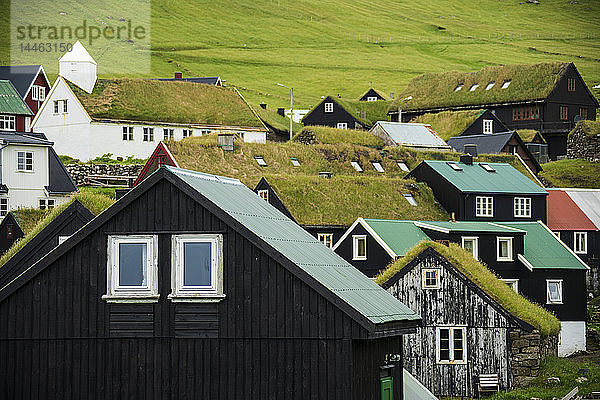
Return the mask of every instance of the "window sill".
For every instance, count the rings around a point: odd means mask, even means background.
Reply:
[[[511,259],[507,258],[498,258],[497,261],[500,262],[512,262],[515,260],[511,258],[509,258]]]
[[[190,294],[186,295],[178,295],[170,294],[166,297],[173,302],[210,303],[216,303],[220,302],[224,300],[226,296],[225,294],[202,294],[194,295]]]
[[[358,258],[352,258],[353,261],[366,261],[367,259],[365,256],[364,258],[362,257]]]
[[[559,302],[548,302],[545,304],[550,305],[563,305],[563,302],[561,301]]]
[[[35,173],[35,171],[31,170],[15,170],[16,173]]]
[[[466,359],[465,361],[437,361],[437,364],[442,365],[466,365],[467,363]]]
[[[434,287],[435,286],[425,286],[423,287],[422,288],[422,289],[427,290],[435,290],[437,289],[438,290],[442,288],[438,286]]]
[[[578,255],[587,255],[587,251],[583,252],[581,252],[575,251],[574,253]]]
[[[104,300],[108,303],[154,303],[158,302],[160,295],[131,296],[121,295],[103,295],[102,298]]]

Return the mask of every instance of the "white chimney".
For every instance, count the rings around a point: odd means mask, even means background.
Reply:
[[[73,46],[71,51],[64,54],[59,60],[59,74],[85,91],[91,93],[95,85],[97,78],[97,65],[95,61],[78,40]]]

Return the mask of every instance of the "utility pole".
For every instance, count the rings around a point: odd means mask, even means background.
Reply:
[[[412,96],[411,96],[401,99],[399,109],[399,113],[398,122],[402,122],[401,118],[402,112],[402,104],[405,100],[406,101],[412,100]]]
[[[282,84],[281,83],[277,83],[277,85],[287,88],[290,90],[290,141],[292,140],[293,134],[293,88]]]

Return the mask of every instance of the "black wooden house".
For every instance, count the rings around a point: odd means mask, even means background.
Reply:
[[[385,96],[379,91],[371,87],[368,91],[363,94],[359,99],[359,101],[372,101],[387,100]]]
[[[0,329],[0,354],[4,364],[0,372],[0,399],[121,398],[172,399],[186,398],[235,399],[281,398],[304,399],[402,399],[402,334],[414,332],[420,323],[420,317],[319,242],[237,180],[163,166],[119,200],[0,290]]]
[[[327,126],[342,129],[370,129],[378,120],[387,120],[387,110],[389,105],[389,101],[377,100],[379,101],[364,101],[348,100],[333,96],[327,96],[302,119],[303,125],[322,126]]]

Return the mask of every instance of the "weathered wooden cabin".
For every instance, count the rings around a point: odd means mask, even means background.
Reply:
[[[0,290],[0,320],[9,322],[0,325],[0,353],[4,364],[0,372],[0,398],[14,399],[45,398],[77,398],[96,399],[121,398],[172,399],[199,397],[215,399],[244,399],[253,398],[402,399],[402,334],[414,333],[420,322],[419,316],[276,210],[237,180],[164,166]]]
[[[302,122],[305,126],[309,125],[318,126],[328,126],[340,129],[369,129],[378,121],[383,120],[387,120],[387,109],[389,105],[389,101],[364,101],[348,100],[333,96],[327,96],[307,114],[303,117]]]
[[[545,222],[546,216],[546,200],[547,192],[533,181],[508,164],[498,163],[473,163],[473,156],[465,155],[460,158],[461,162],[431,161],[423,161],[410,172],[408,176],[425,183],[432,189],[437,200],[450,213],[454,213],[456,220],[475,221],[534,221],[541,220]]]
[[[474,260],[470,263],[456,262],[461,257],[448,257],[464,250],[454,246],[448,247],[432,242],[423,242],[416,248],[408,258],[390,266],[391,270],[376,279],[379,284],[422,316],[423,323],[417,334],[404,337],[405,368],[432,392],[439,396],[471,397],[477,395],[477,384],[481,375],[494,374],[498,376],[500,390],[509,390],[517,383],[522,383],[537,376],[540,362],[549,354],[557,355],[557,335],[560,328],[559,321],[549,313],[538,308],[494,278],[491,272]],[[528,322],[520,318],[514,311],[530,312]],[[549,325],[548,331],[541,335],[538,327]],[[506,307],[510,301],[518,310],[508,311]],[[527,349],[521,347],[523,342],[532,344]]]

